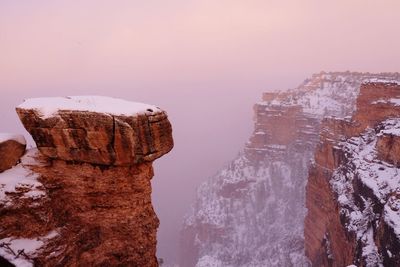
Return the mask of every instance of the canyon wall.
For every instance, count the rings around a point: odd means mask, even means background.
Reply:
[[[153,175],[152,161],[168,152],[173,148],[172,129],[165,112],[153,106],[99,97],[77,97],[66,99],[51,98],[27,101],[17,108],[18,115],[37,145],[37,149],[32,149],[28,151],[17,166],[0,174],[0,201],[0,255],[15,265],[41,266],[158,266],[156,255],[156,235],[159,222],[151,202],[151,179]],[[49,111],[49,106],[56,108]]]
[[[346,72],[335,72],[329,73],[321,72],[306,80],[297,88],[283,92],[278,91],[264,93],[263,100],[254,106],[255,116],[254,132],[242,151],[236,158],[213,177],[199,187],[196,200],[191,210],[185,218],[181,233],[181,247],[180,266],[305,266],[312,265],[305,255],[304,222],[306,214],[305,188],[309,174],[310,163],[314,157],[314,151],[319,143],[320,131],[324,131],[325,123],[324,118],[330,117],[347,118],[352,115],[360,101],[359,94],[362,81],[373,79],[400,80],[400,75],[396,73],[384,73],[378,74]],[[381,138],[381,147],[387,146],[392,140]],[[332,157],[328,152],[326,162]],[[345,127],[340,124],[334,127]],[[361,122],[358,131],[362,128]]]
[[[311,261],[313,266],[344,266],[352,264],[359,266],[400,266],[400,170],[399,166],[400,126],[400,84],[396,82],[374,80],[362,84],[356,104],[356,110],[352,117],[347,119],[327,118],[322,123],[320,141],[315,152],[315,161],[311,168],[307,186],[307,205],[308,211],[305,223],[305,232],[306,254]]]

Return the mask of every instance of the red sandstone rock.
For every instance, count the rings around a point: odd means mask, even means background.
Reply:
[[[400,106],[396,104],[400,97],[400,86],[396,83],[373,82],[362,84],[358,98],[356,111],[351,119],[325,119],[321,127],[321,140],[315,154],[315,164],[311,167],[306,190],[306,204],[308,211],[305,221],[305,240],[306,254],[313,266],[346,266],[352,264],[359,266],[377,266],[381,263],[385,266],[400,266],[400,241],[396,233],[400,229],[396,222],[400,217],[397,210],[391,210],[388,200],[397,195],[400,176],[398,166],[389,165],[398,162],[399,148],[399,138],[389,132],[394,131],[396,124],[390,122],[400,119]],[[390,164],[382,163],[382,160]]]
[[[26,179],[16,183],[13,187],[6,185],[7,193],[0,187],[0,255],[14,262],[19,260],[29,265],[42,266],[158,266],[156,255],[156,234],[159,223],[151,202],[151,179],[153,175],[152,161],[169,151],[172,147],[171,127],[165,113],[160,110],[154,113],[150,112],[131,116],[115,116],[93,112],[59,110],[54,116],[43,118],[38,110],[30,110],[19,108],[18,112],[25,126],[32,134],[41,152],[27,155],[17,167],[19,174],[26,175]],[[41,244],[33,252],[25,248],[25,253],[15,257],[12,250],[13,243],[24,238],[24,243],[35,242]],[[7,177],[12,173],[4,172]],[[29,180],[28,186],[23,185]]]
[[[327,117],[334,116],[342,118],[351,115],[355,109],[361,83],[367,79],[375,78],[400,80],[399,73],[317,73],[296,88],[285,92],[264,93],[262,102],[255,104],[255,129],[243,152],[211,179],[205,182],[198,191],[196,203],[186,217],[182,231],[180,265],[187,266],[201,265],[207,263],[216,266],[309,266],[304,256],[303,220],[305,215],[304,206],[304,187],[307,180],[309,163],[314,157],[314,149],[318,142],[321,121]],[[360,247],[356,245],[354,237],[343,228],[342,216],[338,212],[340,208],[334,200],[336,196],[329,182],[330,175],[338,164],[345,164],[346,158],[337,143],[346,140],[346,136],[352,136],[357,129],[350,127],[355,121],[329,119],[324,122],[321,135],[323,142],[318,149],[317,169],[311,171],[309,191],[313,194],[307,201],[310,212],[316,217],[308,217],[306,237],[312,250],[308,250],[314,261],[314,266],[328,266],[335,260],[327,257],[330,250],[334,250],[333,255],[338,257],[338,265],[352,262],[353,257]],[[392,243],[388,238],[385,244]],[[329,227],[329,234],[324,234]],[[388,237],[387,231],[382,236]]]
[[[115,113],[106,113],[97,112],[95,103],[91,106],[77,110],[69,110],[62,107],[52,114],[45,116],[40,111],[41,106],[32,104],[26,103],[17,108],[17,112],[22,122],[35,141],[40,151],[45,155],[51,158],[69,161],[82,162],[104,165],[127,166],[145,161],[152,161],[169,152],[173,148],[172,129],[165,112],[155,107],[150,107],[142,111],[130,115]],[[49,98],[48,102],[60,100]]]
[[[361,87],[359,96],[357,99],[356,107],[357,111],[353,117],[353,121],[357,123],[354,128],[353,136],[358,134],[368,127],[374,128],[379,123],[388,118],[396,118],[400,112],[400,104],[392,103],[392,99],[400,99],[400,85],[396,83],[376,83],[364,83]]]
[[[17,164],[18,161],[22,156],[25,152],[26,147],[26,143],[23,136],[18,136],[7,134],[0,134],[0,173],[8,169]]]
[[[379,158],[385,161],[396,165],[400,168],[400,120],[389,120],[383,127],[381,134],[378,136],[378,140],[376,146]]]

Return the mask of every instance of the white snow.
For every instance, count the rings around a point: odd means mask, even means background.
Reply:
[[[38,175],[29,170],[29,165],[37,164],[34,159],[36,153],[38,153],[37,149],[31,149],[23,156],[20,163],[12,168],[0,174],[0,204],[7,206],[12,205],[12,198],[9,197],[9,194],[19,192],[22,194],[21,198],[27,198],[38,199],[44,197],[45,193],[42,189],[42,184],[37,181]],[[45,241],[54,237],[57,235],[57,231],[51,231],[47,236],[32,239],[11,237],[0,240],[0,255],[12,263],[19,267],[28,267],[33,266],[33,263],[22,255],[16,256],[22,250],[26,255],[31,256],[41,247],[44,245]]]
[[[48,118],[56,115],[58,111],[66,110],[94,112],[115,115],[124,115],[129,116],[142,113],[158,111],[159,108],[155,106],[137,102],[132,102],[120,99],[110,97],[98,96],[69,96],[67,97],[34,98],[25,100],[18,108],[25,109],[35,109],[40,113],[42,118]]]
[[[211,256],[206,255],[202,257],[201,257],[196,265],[196,267],[224,267],[222,266],[229,267],[225,265],[220,261],[221,260],[216,259]]]
[[[372,83],[385,83],[390,84],[388,83],[400,85],[400,81],[398,80],[381,78],[371,78],[369,79],[365,79],[363,82],[363,84]]]
[[[344,117],[349,115],[349,111],[354,108],[353,102],[354,103],[359,91],[359,87],[363,80],[369,77],[368,75],[358,74],[352,75],[340,73],[336,74],[332,74],[320,73],[305,81],[302,85],[295,89],[287,91],[292,93],[287,99],[281,100],[278,104],[275,100],[258,103],[268,107],[277,104],[281,106],[302,106],[305,113],[311,114],[320,118],[328,116]],[[345,102],[348,106],[346,107]]]
[[[330,116],[341,117],[349,115],[349,111],[355,108],[354,102],[359,92],[359,88],[362,83],[373,83],[380,82],[385,83],[400,84],[400,76],[382,73],[383,74],[341,73],[332,73],[330,74],[322,72],[313,76],[312,79],[307,79],[302,85],[295,89],[286,91],[291,93],[286,99],[260,102],[259,104],[266,106],[267,111],[269,106],[293,106],[298,105],[302,106],[305,113],[313,114],[322,117]],[[396,105],[400,105],[400,99],[391,99],[390,101]],[[349,104],[347,108],[344,104],[347,102]]]
[[[373,190],[376,197],[384,203],[386,201],[388,193],[395,191],[400,183],[399,169],[394,166],[381,161],[377,159],[377,153],[375,149],[377,140],[375,133],[372,129],[368,129],[364,135],[360,137],[354,137],[347,141],[342,143],[344,149],[348,154],[352,155],[352,164],[354,164],[355,173],[364,184]],[[339,195],[339,201],[346,199],[344,196],[340,196],[343,193],[350,193],[349,190],[339,189],[348,183],[349,178],[353,179],[353,175],[346,174],[346,179],[340,179],[339,176],[344,174],[338,173],[332,181],[334,189]],[[348,199],[352,198],[347,194],[345,195]],[[384,130],[381,131],[389,131],[389,127]]]
[[[398,136],[400,136],[400,118],[396,118],[398,119],[389,119],[384,122],[383,123],[384,127],[378,135],[384,134],[388,134]]]
[[[367,267],[375,267],[375,266],[379,267],[383,267],[382,260],[378,252],[378,249],[374,241],[373,231],[372,227],[369,227],[367,231],[364,234],[361,239],[364,246],[363,245],[362,251],[362,255],[365,259]]]
[[[34,155],[38,152],[35,148],[27,152],[21,159],[21,163],[8,170],[7,170],[0,174],[0,203],[7,206],[11,204],[12,199],[7,194],[19,192],[23,193],[22,197],[27,198],[37,199],[45,196],[45,192],[42,189],[42,184],[37,181],[38,175],[28,169],[27,165],[32,164]]]
[[[400,239],[400,200],[392,194],[400,193],[400,169],[388,163],[379,160],[375,148],[378,136],[385,132],[389,132],[398,125],[398,119],[391,119],[384,122],[384,128],[380,133],[376,134],[374,129],[368,129],[359,137],[354,137],[340,143],[341,148],[349,157],[346,164],[337,169],[330,181],[332,187],[338,195],[338,201],[341,207],[340,212],[349,219],[346,225],[347,229],[355,233],[362,245],[362,255],[366,262],[366,266],[382,266],[382,260],[374,240],[371,222],[375,221],[379,215],[375,214],[373,210],[373,203],[371,199],[360,196],[363,202],[362,209],[355,204],[354,195],[353,180],[357,177],[366,186],[371,189],[376,198],[384,205],[384,220],[393,230]],[[349,168],[355,172],[348,172]]]
[[[0,242],[0,255],[6,259],[10,262],[19,267],[29,267],[33,266],[33,262],[28,258],[27,258],[22,255],[17,254],[22,251],[29,257],[34,256],[37,251],[50,239],[54,238],[58,235],[57,231],[51,231],[45,236],[32,239],[24,238],[13,238],[13,237],[1,239]]]
[[[388,102],[389,101],[382,99],[378,99],[380,100],[376,100],[370,103],[374,105],[379,104],[387,104]]]
[[[400,106],[400,99],[394,98],[392,98],[388,101],[390,101],[390,103],[394,104],[396,106]]]
[[[244,153],[240,155],[221,171],[199,187],[196,201],[184,222],[184,231],[188,239],[199,252],[198,263],[205,265],[210,262],[216,266],[221,262],[226,266],[269,266],[273,267],[284,266],[310,266],[304,254],[304,238],[305,194],[304,190],[307,177],[309,162],[313,160],[313,151],[317,141],[307,136],[309,147],[298,154],[295,144],[284,146],[273,144],[266,138],[266,144],[247,143]],[[351,118],[360,86],[363,80],[377,76],[383,79],[400,79],[399,74],[366,74],[350,73],[320,73],[307,80],[297,88],[281,94],[274,100],[267,100],[257,103],[257,117],[254,135],[270,134],[261,119],[266,117],[278,117],[289,107],[302,108],[308,117],[314,118],[316,123],[300,130],[302,135],[318,133],[317,125],[323,118],[330,116]],[[333,185],[340,193],[340,205],[351,205],[354,201],[352,194],[352,176],[337,175],[337,181]],[[366,214],[359,210],[343,210],[344,214],[351,217],[352,226],[357,230],[358,223],[365,225]],[[250,152],[264,152],[265,156],[255,159],[246,156]],[[222,196],[221,191],[225,186],[235,192],[232,196]],[[368,246],[365,251],[370,254],[372,246]],[[360,239],[367,229],[363,228],[364,232],[359,232]],[[354,140],[358,146],[360,140]],[[192,231],[196,231],[192,238]]]
[[[400,198],[396,198],[395,196],[391,196],[386,204],[384,208],[384,218],[386,223],[390,226],[391,226],[398,238],[400,239]]]
[[[8,133],[0,133],[0,143],[3,142],[10,140],[13,140],[21,144],[26,144],[26,141],[23,135],[14,134]]]
[[[391,104],[395,106],[400,106],[400,99],[396,98],[392,98],[390,99],[386,100],[384,99],[380,99],[372,102],[370,103],[375,105],[378,104]]]

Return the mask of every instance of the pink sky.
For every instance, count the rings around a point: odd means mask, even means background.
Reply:
[[[167,110],[173,123],[176,145],[175,150],[156,163],[153,198],[161,223],[159,235],[159,256],[172,261],[176,250],[177,234],[184,212],[188,210],[197,185],[215,172],[238,153],[252,130],[252,105],[260,99],[261,92],[270,89],[294,87],[311,74],[323,70],[345,70],[379,72],[400,70],[400,15],[400,0],[338,0],[332,1],[310,0],[294,1],[261,0],[143,1],[65,1],[1,0],[0,5],[0,110],[2,117],[0,132],[23,131],[13,109],[26,97],[90,94],[106,95],[155,104]]]

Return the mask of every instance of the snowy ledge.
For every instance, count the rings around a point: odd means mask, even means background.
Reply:
[[[380,136],[384,134],[392,135],[396,136],[400,136],[400,119],[398,118],[394,118],[396,119],[389,119],[384,122],[383,123],[383,128],[378,134],[378,136]]]
[[[400,99],[396,98],[390,98],[392,99],[384,100],[386,99],[380,99],[372,102],[370,103],[374,105],[381,104],[387,104],[396,106],[400,106]]]
[[[12,198],[8,197],[10,193],[23,192],[21,198],[31,198],[32,200],[36,200],[45,197],[46,193],[43,190],[43,186],[37,179],[38,175],[30,170],[28,166],[38,164],[35,160],[36,155],[39,151],[36,149],[30,149],[21,159],[21,163],[17,165],[10,169],[0,173],[0,205],[8,206],[12,206]]]
[[[400,85],[400,81],[398,80],[389,79],[375,78],[370,78],[372,79],[367,79],[362,82],[362,84],[376,83],[380,83],[393,84]]]
[[[37,98],[27,99],[20,105],[16,108],[25,109],[34,109],[40,114],[42,118],[48,118],[58,114],[58,112],[63,110],[74,111],[83,111],[100,113],[104,113],[112,115],[121,115],[130,116],[142,113],[161,111],[158,107],[142,103],[128,101],[111,97],[97,96],[70,96],[66,97],[59,97]]]

